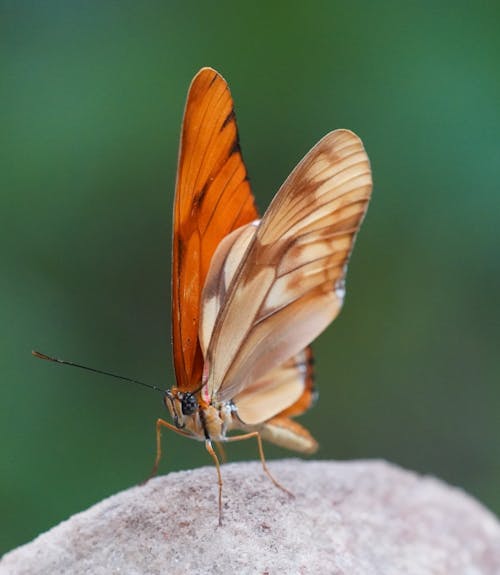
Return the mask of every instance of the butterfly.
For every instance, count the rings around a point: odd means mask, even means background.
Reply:
[[[227,83],[213,68],[202,68],[190,85],[183,119],[173,215],[172,300],[172,336],[176,386],[166,391],[163,399],[173,423],[158,418],[156,426],[157,450],[153,474],[157,471],[161,456],[161,434],[163,427],[203,442],[217,469],[219,490],[219,524],[222,516],[222,481],[219,460],[212,444],[256,438],[264,471],[279,488],[288,491],[272,476],[266,464],[262,444],[263,439],[298,452],[313,453],[318,444],[305,428],[292,419],[307,410],[315,398],[310,344],[337,316],[344,300],[347,263],[371,196],[372,182],[369,160],[360,139],[348,129],[329,132],[308,152],[285,181],[260,220],[240,148],[233,101]]]

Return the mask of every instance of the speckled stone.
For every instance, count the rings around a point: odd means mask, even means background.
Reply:
[[[467,494],[431,477],[424,477],[381,461],[362,461],[344,462],[283,460],[269,463],[275,477],[295,494],[294,499],[276,488],[263,473],[259,462],[223,465],[224,492],[223,527],[218,526],[216,473],[211,467],[169,474],[113,496],[74,516],[27,544],[5,555],[0,563],[0,575],[82,575],[231,574],[434,575],[500,575],[500,524],[492,514]]]

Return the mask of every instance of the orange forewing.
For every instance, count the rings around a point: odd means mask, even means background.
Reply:
[[[172,309],[172,327],[174,362],[178,389],[186,391],[199,387],[203,366],[203,358],[198,339],[201,294],[212,257],[220,241],[232,231],[258,217],[238,141],[238,134],[232,98],[227,83],[216,71],[204,67],[193,79],[188,94],[182,129],[175,198],[173,232]]]

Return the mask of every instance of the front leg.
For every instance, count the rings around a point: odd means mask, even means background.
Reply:
[[[161,436],[162,426],[186,437],[190,437],[192,436],[188,433],[179,429],[173,425],[160,418],[156,421],[156,456],[154,465],[152,470],[147,479],[142,482],[142,485],[146,483],[153,477],[157,474],[159,465],[161,458],[162,453],[161,444]]]

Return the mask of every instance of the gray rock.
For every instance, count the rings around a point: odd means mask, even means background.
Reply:
[[[441,575],[500,575],[500,524],[494,516],[468,495],[433,478],[420,476],[381,461],[334,462],[285,460],[270,462],[270,468],[277,479],[294,492],[295,499],[276,488],[263,473],[259,462],[223,465],[223,527],[218,526],[216,472],[212,467],[169,474],[111,497],[62,523],[33,541],[5,555],[0,564],[0,575],[49,574],[81,575],[232,574]]]

